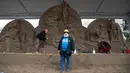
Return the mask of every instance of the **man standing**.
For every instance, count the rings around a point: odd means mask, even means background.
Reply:
[[[48,38],[46,38],[46,34],[48,33],[48,29],[46,29],[42,31],[36,35],[36,39],[37,37],[39,39],[39,43],[38,47],[37,52],[40,52],[40,48],[43,48],[45,45],[45,43]]]
[[[60,73],[62,73],[64,71],[64,64],[66,64],[66,70],[68,72],[70,71],[70,65],[71,65],[71,55],[72,55],[72,53],[74,52],[75,49],[74,49],[74,41],[73,40],[72,37],[69,36],[69,30],[67,29],[64,30],[64,34],[61,39],[60,39],[59,46],[58,46],[58,51],[60,53]],[[65,59],[67,60],[65,61]],[[67,62],[66,62],[67,61]],[[65,62],[66,62],[66,63]]]

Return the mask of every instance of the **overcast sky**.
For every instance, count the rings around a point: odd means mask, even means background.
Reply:
[[[0,20],[0,31],[3,29],[6,24],[13,20],[14,19],[2,19],[4,20]],[[39,19],[24,19],[26,20],[32,24],[34,28],[38,26],[39,23]],[[91,22],[95,20],[96,19],[82,19],[82,24],[84,27],[88,27],[88,26]],[[122,19],[116,19],[116,23],[117,21],[120,25],[122,23]]]
[[[3,19],[1,20],[0,21],[0,32],[4,27],[4,26],[10,22],[11,21],[15,19]],[[40,19],[24,19],[26,20],[32,24],[34,28],[38,26],[39,20]]]

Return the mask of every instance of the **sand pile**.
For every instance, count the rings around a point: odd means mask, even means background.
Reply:
[[[0,72],[2,71],[6,73],[59,73],[59,67],[60,59],[59,55],[52,55],[36,54],[35,53],[31,54],[24,54],[26,53],[20,54],[15,54],[17,53],[11,54],[7,53],[3,54],[1,52],[0,57]],[[78,55],[73,55],[72,59],[72,63],[71,72],[68,73],[130,73],[130,59],[129,55],[125,54],[121,54],[117,53],[119,54],[94,54]]]
[[[35,39],[36,41],[35,37],[35,34],[34,27],[28,22],[22,19],[17,19],[15,20],[14,20],[8,23],[3,29],[1,33],[0,40],[0,52],[34,52],[36,48],[35,47]]]
[[[6,73],[59,73],[59,66],[44,65],[40,65],[36,64],[35,65],[31,64],[29,65],[1,65],[0,70],[1,71],[5,72]],[[68,73],[130,73],[130,69],[129,71],[130,65],[89,65],[85,67],[72,67],[72,68],[71,72]]]

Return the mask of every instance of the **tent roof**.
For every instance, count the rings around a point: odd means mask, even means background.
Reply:
[[[66,0],[70,5],[73,8],[78,12],[79,12],[80,16],[83,18],[110,18],[108,17],[113,18],[123,18],[129,15],[127,14],[130,14],[130,0]],[[62,2],[62,0],[0,0],[0,18],[39,18],[42,14],[44,12],[50,7],[56,5],[61,4]]]

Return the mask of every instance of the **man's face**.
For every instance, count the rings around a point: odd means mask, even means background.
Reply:
[[[64,33],[64,37],[68,37],[69,35],[69,33]]]
[[[48,29],[45,29],[45,33],[48,33]]]

